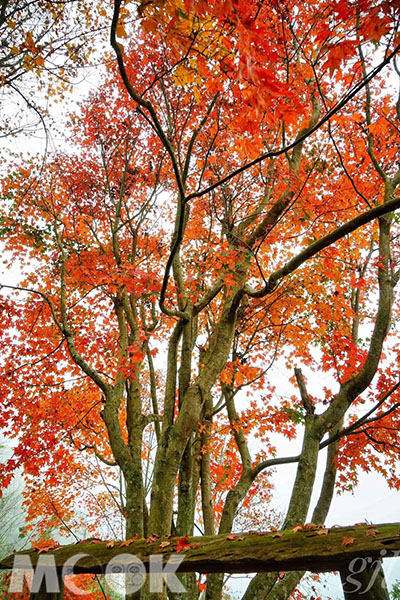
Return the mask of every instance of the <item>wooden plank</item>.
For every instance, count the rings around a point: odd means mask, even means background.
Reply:
[[[347,565],[354,557],[369,558],[374,561],[384,555],[388,557],[398,555],[400,550],[400,523],[377,525],[358,525],[350,527],[337,527],[326,529],[306,527],[301,530],[275,532],[242,534],[235,536],[215,536],[191,537],[181,553],[177,553],[178,538],[157,539],[156,541],[139,539],[133,541],[128,545],[117,541],[113,547],[109,547],[109,542],[100,542],[86,541],[79,544],[68,545],[48,552],[46,556],[53,555],[56,566],[60,568],[69,560],[74,561],[77,554],[82,554],[73,571],[77,573],[104,573],[107,565],[113,559],[114,564],[118,563],[120,555],[132,554],[142,561],[147,571],[150,567],[150,555],[162,555],[164,565],[172,556],[182,560],[176,572],[192,572],[209,573],[213,572],[240,573],[303,570],[314,572],[326,572],[339,570]],[[35,566],[42,555],[35,549],[19,553],[29,556]],[[0,561],[0,568],[5,569],[13,568],[14,554]]]

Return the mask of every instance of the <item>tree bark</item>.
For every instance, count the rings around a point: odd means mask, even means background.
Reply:
[[[62,577],[60,573],[58,573],[58,579],[60,591],[58,592],[47,592],[46,585],[46,579],[43,579],[38,592],[31,592],[30,596],[30,600],[63,600],[64,594],[64,582]]]
[[[367,560],[371,557],[363,558],[359,557],[354,559],[347,565],[340,570],[340,574],[344,596],[345,600],[355,600],[359,599],[370,600],[390,600],[383,571],[381,560]]]

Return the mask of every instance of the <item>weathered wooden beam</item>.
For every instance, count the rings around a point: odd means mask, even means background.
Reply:
[[[67,561],[74,562],[78,554],[82,555],[74,567],[74,573],[103,573],[112,559],[114,565],[124,561],[122,555],[133,555],[142,561],[146,570],[150,569],[150,556],[161,555],[164,564],[172,557],[181,561],[176,571],[208,573],[216,572],[235,573],[264,572],[303,570],[314,572],[340,571],[348,567],[350,561],[356,558],[375,560],[383,557],[396,556],[400,554],[400,523],[376,525],[358,525],[347,527],[320,528],[307,526],[303,529],[275,532],[242,534],[234,536],[209,536],[188,538],[186,545],[176,538],[152,539],[148,540],[140,539],[134,540],[130,543],[89,541],[63,546],[56,550],[50,550],[45,556],[54,556],[54,561],[57,568],[62,568]],[[18,554],[29,557],[34,567],[43,555],[32,549]],[[0,561],[0,568],[6,569],[14,568],[14,554]]]

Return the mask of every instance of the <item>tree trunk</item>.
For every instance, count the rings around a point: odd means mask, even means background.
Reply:
[[[58,573],[59,592],[47,592],[46,585],[46,580],[47,579],[43,578],[38,592],[31,592],[30,596],[30,600],[63,600],[64,596],[64,584],[63,579],[60,573]]]
[[[389,600],[389,596],[381,561],[380,559],[373,560],[368,557],[366,558],[356,557],[347,565],[340,570],[343,591],[345,600],[355,600],[359,599],[370,600]]]

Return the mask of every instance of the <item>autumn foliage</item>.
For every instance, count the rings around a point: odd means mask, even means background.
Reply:
[[[51,529],[112,538],[176,534],[183,539],[195,531],[230,534],[234,531],[326,521],[336,484],[341,491],[355,486],[360,470],[382,472],[391,487],[398,488],[399,373],[398,308],[394,294],[400,276],[397,210],[400,206],[398,156],[400,109],[395,84],[399,10],[398,1],[259,2],[255,0],[116,2],[110,20],[112,53],[107,54],[105,81],[69,115],[67,136],[74,149],[51,153],[44,165],[38,157],[16,162],[2,181],[1,235],[8,268],[18,264],[20,279],[11,283],[7,269],[2,277],[0,428],[16,442],[12,458],[0,468],[4,487],[18,468],[24,469],[28,525],[39,538]],[[271,468],[287,463],[299,464],[286,515],[282,519],[272,508]],[[289,597],[300,577],[260,574],[253,579],[244,597],[252,600],[262,588],[269,600]],[[221,599],[222,577],[212,574],[199,586],[194,576],[185,579],[191,598]],[[301,454],[281,455],[278,436],[303,439]],[[328,447],[323,483],[314,481],[319,456]],[[315,484],[322,488],[316,507],[309,506]]]

